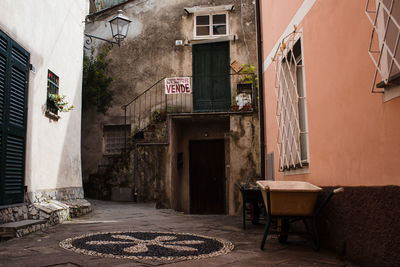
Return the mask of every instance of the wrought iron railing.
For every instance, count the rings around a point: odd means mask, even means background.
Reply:
[[[126,125],[131,125],[131,129],[136,133],[144,129],[153,121],[167,116],[165,114],[192,113],[210,113],[221,112],[228,113],[251,112],[257,108],[257,103],[256,76],[253,74],[238,73],[240,74],[230,74],[229,83],[231,95],[229,100],[230,104],[224,108],[211,108],[206,111],[202,110],[195,110],[193,103],[193,88],[191,88],[192,93],[188,93],[166,94],[165,89],[165,82],[166,76],[160,79],[136,96],[126,104],[122,106],[124,112],[125,122]],[[245,106],[241,109],[235,105],[236,100],[234,96],[243,93],[251,96],[251,104]],[[193,87],[193,76],[180,76],[190,78],[190,86]],[[198,79],[200,77],[195,75],[194,79]]]

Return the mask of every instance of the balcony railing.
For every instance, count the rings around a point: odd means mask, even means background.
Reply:
[[[162,78],[143,91],[126,104],[122,106],[125,118],[125,124],[131,124],[132,130],[139,131],[147,127],[152,120],[156,120],[168,114],[193,113],[230,113],[253,112],[257,107],[257,101],[256,78],[254,74],[246,74],[240,73],[238,74],[230,74],[229,79],[229,87],[230,95],[228,95],[229,99],[225,99],[227,102],[222,109],[220,105],[215,107],[211,104],[209,109],[203,110],[196,109],[193,102],[198,100],[193,98],[193,90],[197,90],[193,86],[193,76],[186,76],[190,81],[191,93],[184,92],[180,92],[172,94],[166,94],[165,81],[166,77]],[[236,96],[239,96],[238,100],[251,99],[250,103],[243,106],[238,104]],[[215,77],[200,77],[203,79],[215,80]],[[211,93],[210,103],[213,103],[213,96]],[[195,79],[199,79],[199,76],[195,76]]]

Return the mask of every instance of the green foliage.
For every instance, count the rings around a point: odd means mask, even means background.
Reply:
[[[257,88],[258,75],[257,77],[256,71],[256,67],[252,65],[248,64],[243,64],[242,67],[243,67],[240,73],[246,74],[241,80],[241,82],[246,83],[253,83],[253,77]]]
[[[96,107],[97,111],[104,114],[107,112],[108,108],[112,106],[113,93],[109,88],[113,78],[109,76],[108,77],[107,68],[112,59],[106,59],[110,49],[106,47],[101,48],[95,57],[94,53],[94,49],[92,46],[91,52],[89,56],[85,55],[83,61],[83,108],[86,109],[90,106]]]
[[[50,104],[55,107],[58,111],[63,112],[68,112],[74,109],[74,107],[73,105],[69,105],[69,103],[65,100],[66,96],[64,95],[61,96],[57,94],[48,94],[48,103],[52,103]]]

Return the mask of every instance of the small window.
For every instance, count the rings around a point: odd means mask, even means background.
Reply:
[[[376,68],[372,88],[372,92],[385,92],[383,91],[376,91],[375,86],[378,88],[388,88],[394,86],[400,85],[400,5],[400,1],[390,0],[367,0],[366,13],[372,25],[372,31],[370,40],[369,51],[370,56]],[[379,83],[378,72],[381,80]]]
[[[195,18],[195,37],[198,38],[215,37],[220,36],[224,36],[228,34],[228,31],[227,14],[208,14],[206,15],[196,15]]]
[[[275,59],[276,65],[276,83],[277,105],[278,138],[277,142],[279,150],[279,163],[280,171],[286,171],[307,166],[309,165],[308,152],[308,138],[306,108],[306,97],[304,85],[304,68],[302,56],[302,49],[300,39],[295,40],[293,36],[281,47],[281,53],[279,53]]]
[[[58,95],[59,93],[59,77],[49,70],[48,71],[47,90],[47,100],[46,107],[47,111],[48,111],[56,115],[58,114],[58,109],[54,103],[54,101],[51,101],[52,97],[50,96]]]
[[[123,152],[126,144],[128,145],[125,141],[125,137],[128,141],[128,137],[130,133],[130,125],[110,125],[108,126],[104,126],[103,131],[103,140],[104,154],[107,155],[114,155],[119,154]]]

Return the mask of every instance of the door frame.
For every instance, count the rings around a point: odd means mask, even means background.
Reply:
[[[191,153],[191,143],[194,142],[202,142],[217,141],[221,141],[224,145],[224,156],[223,177],[223,213],[221,214],[227,214],[227,200],[226,198],[227,194],[226,190],[227,186],[226,184],[227,180],[226,175],[226,165],[225,148],[226,150],[225,143],[225,139],[221,138],[217,138],[215,139],[202,139],[196,140],[198,139],[189,140],[189,213],[193,215],[192,206],[192,196],[191,192],[192,184],[192,158],[190,157]]]

